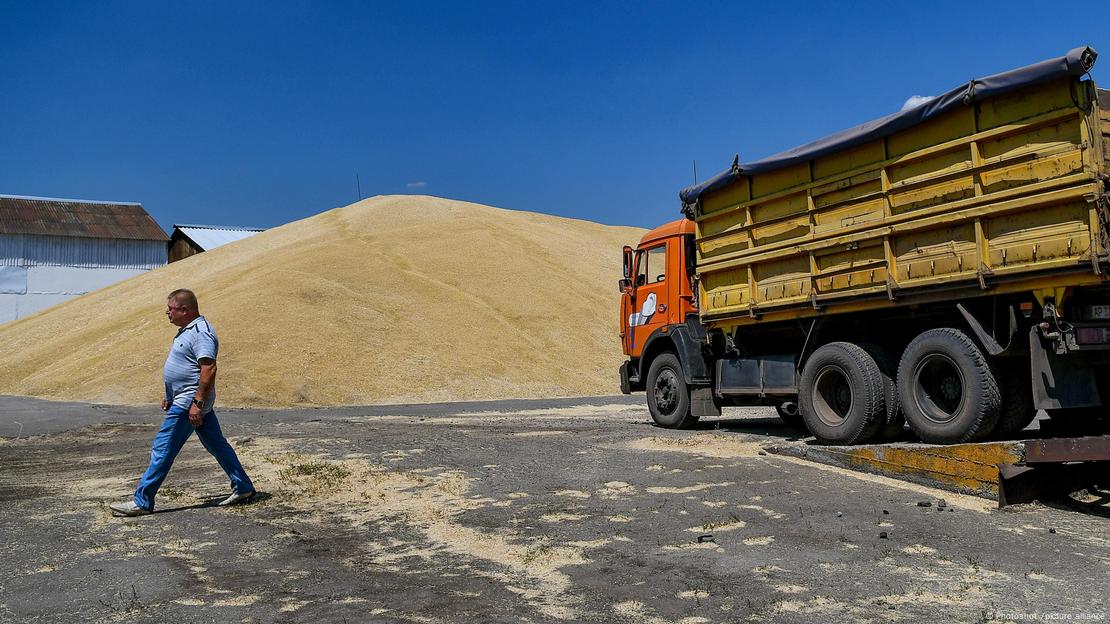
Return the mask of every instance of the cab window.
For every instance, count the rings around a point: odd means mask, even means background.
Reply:
[[[658,283],[665,281],[666,253],[666,245],[664,244],[647,250],[641,253],[639,263],[636,281],[637,285]]]

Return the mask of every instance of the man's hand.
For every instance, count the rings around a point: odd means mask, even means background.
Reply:
[[[191,404],[189,409],[188,416],[190,422],[195,428],[201,426],[203,421],[204,416],[202,413],[200,408],[195,404]]]
[[[170,404],[169,400],[165,398],[163,398],[161,402],[161,407],[162,411],[168,411]]]

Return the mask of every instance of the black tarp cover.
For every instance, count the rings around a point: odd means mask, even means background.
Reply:
[[[1090,70],[1097,57],[1096,51],[1089,47],[1077,47],[1064,56],[1047,60],[1017,69],[970,81],[918,106],[876,119],[830,135],[815,141],[751,163],[734,163],[732,167],[701,183],[683,189],[680,194],[684,212],[692,216],[694,207],[703,194],[725,187],[743,176],[765,172],[804,162],[857,145],[886,137],[957,108],[970,105],[974,101],[1002,94],[1035,84],[1069,76],[1080,76]]]

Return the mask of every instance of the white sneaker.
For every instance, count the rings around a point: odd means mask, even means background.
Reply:
[[[150,514],[152,512],[136,505],[133,500],[131,501],[116,503],[111,503],[109,506],[114,516],[126,516],[130,517]]]
[[[242,493],[234,492],[228,497],[219,503],[218,506],[228,506],[236,504],[248,502],[254,496],[255,492],[251,491],[252,492]]]

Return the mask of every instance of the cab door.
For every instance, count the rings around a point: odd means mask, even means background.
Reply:
[[[631,356],[632,333],[629,324],[629,317],[632,312],[634,297],[634,291],[633,286],[635,254],[634,250],[628,246],[624,246],[622,253],[622,277],[619,283],[620,295],[620,308],[618,318],[618,329],[623,353],[627,356]]]
[[[668,291],[669,282],[667,272],[668,241],[664,240],[637,251],[636,264],[630,313],[626,319],[631,341],[629,356],[637,357],[642,354],[644,344],[653,331],[668,323],[671,302]]]

